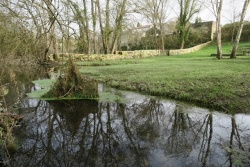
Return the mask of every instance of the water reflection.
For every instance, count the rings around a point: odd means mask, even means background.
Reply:
[[[235,148],[248,149],[249,145],[250,123],[247,123],[250,117],[246,115],[237,115],[233,117],[215,112],[211,113],[204,109],[189,106],[165,100],[161,100],[132,93],[123,92],[126,104],[91,101],[68,101],[52,102],[28,100],[23,101],[23,112],[28,108],[32,109],[33,113],[28,113],[26,119],[24,126],[19,130],[19,138],[21,146],[17,153],[12,158],[8,165],[11,166],[66,166],[155,166],[191,166],[234,166],[233,156],[226,152],[226,147]]]
[[[30,92],[32,88],[33,89],[34,89],[33,85],[30,81],[41,79],[50,78],[54,78],[57,73],[58,69],[59,68],[52,68],[41,66],[30,67],[26,66],[16,66],[5,68],[7,67],[1,66],[0,67],[0,78],[1,84],[6,85],[9,91],[5,98],[7,105],[7,106],[11,106],[14,104],[18,103],[21,98],[25,96],[25,94]]]
[[[21,99],[19,112],[26,117],[20,128],[16,132],[20,147],[7,163],[7,166],[26,166],[30,167],[41,166],[56,166],[60,167],[75,166],[128,166],[145,167],[149,166],[158,167],[171,167],[176,166],[180,167],[221,166],[237,166],[236,160],[240,160],[242,166],[249,166],[250,116],[239,114],[233,116],[215,112],[210,112],[207,110],[190,106],[177,102],[153,98],[130,92],[122,92],[125,103],[86,101],[40,101],[35,99],[21,98],[24,94],[36,88],[29,82],[32,80],[49,77],[56,77],[46,69],[20,70],[10,70],[2,79],[4,84],[9,83],[9,92],[6,96],[7,103],[12,105]],[[105,91],[105,87],[101,87],[99,91]],[[234,150],[229,152],[225,150]],[[248,156],[241,156],[248,154]]]

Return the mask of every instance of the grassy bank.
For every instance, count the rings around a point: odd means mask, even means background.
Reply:
[[[111,86],[121,89],[139,91],[147,94],[167,97],[179,100],[191,102],[203,106],[224,111],[224,112],[237,113],[241,112],[250,113],[250,56],[238,57],[237,59],[233,60],[226,56],[223,60],[219,60],[209,55],[216,52],[216,45],[211,45],[198,52],[184,55],[168,56],[162,56],[151,58],[123,60],[101,61],[79,62],[78,63],[81,72],[94,77],[100,81],[104,82]],[[223,46],[223,53],[229,53],[231,48],[230,44]],[[250,43],[243,43],[242,46],[246,45],[250,45]]]

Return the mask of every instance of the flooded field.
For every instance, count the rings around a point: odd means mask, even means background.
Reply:
[[[142,95],[134,92],[121,91],[109,88],[99,84],[99,92],[111,92],[119,96],[121,100],[115,101],[81,100],[46,101],[24,97],[20,99],[18,104],[19,108],[18,112],[25,117],[19,128],[14,131],[18,142],[18,150],[6,161],[8,166],[27,166],[32,167],[43,166],[50,167],[95,166],[99,167],[108,166],[112,166],[142,167],[146,166],[159,167],[173,167],[226,166],[235,166],[240,165],[245,166],[249,166],[250,128],[250,115],[241,114],[233,115],[229,115],[179,102],[161,98]],[[9,104],[14,103],[16,94],[16,90],[24,94],[38,88],[29,82],[20,80],[16,76],[17,85],[9,87],[10,91],[6,98]]]

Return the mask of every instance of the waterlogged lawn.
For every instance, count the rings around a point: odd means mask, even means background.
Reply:
[[[76,98],[58,97],[47,98],[41,97],[48,92],[56,81],[56,79],[44,79],[42,80],[38,80],[32,81],[36,88],[37,89],[30,93],[25,94],[30,98],[40,99],[47,100],[67,100],[86,99],[92,99],[97,100],[100,102],[123,102],[123,99],[119,93],[114,90],[110,88],[106,88],[105,91],[99,91],[99,98],[80,98],[74,97]]]
[[[234,113],[245,112],[250,112],[250,56],[242,56],[235,59],[229,59],[229,57],[225,57],[221,60],[218,60],[214,57],[209,56],[213,53],[216,53],[216,45],[212,45],[202,50],[191,54],[171,56],[160,56],[152,58],[121,60],[98,61],[88,62],[78,62],[81,73],[89,75],[107,84],[120,89],[139,91],[148,94],[168,97],[181,100],[192,102],[197,104],[226,112]],[[223,53],[230,53],[232,45],[223,45]],[[242,46],[250,45],[250,43],[243,43]]]
[[[56,80],[54,79],[42,79],[44,80],[40,80],[32,81],[32,82],[35,86],[36,90],[32,91],[34,92],[28,93],[27,92],[27,96],[30,98],[41,98],[42,96],[43,95],[47,93],[53,85],[54,84]]]

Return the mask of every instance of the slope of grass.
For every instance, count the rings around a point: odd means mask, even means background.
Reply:
[[[121,89],[139,91],[148,94],[169,97],[174,99],[192,102],[200,105],[227,112],[233,113],[246,112],[250,112],[250,56],[243,56],[236,59],[230,59],[226,57],[220,61],[209,55],[216,52],[216,47],[214,44],[197,52],[191,54],[171,56],[162,56],[151,58],[127,60],[118,60],[98,62],[83,62],[80,71],[83,73],[94,77],[100,81],[104,82],[109,85]],[[230,53],[232,45],[228,44],[223,46],[224,53]],[[90,66],[94,64],[96,65],[100,63],[109,65],[95,66]],[[250,43],[244,43],[240,45],[250,45]]]

